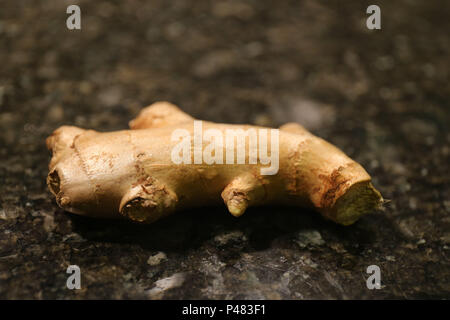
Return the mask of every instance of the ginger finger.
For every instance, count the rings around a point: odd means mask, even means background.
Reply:
[[[168,125],[172,125],[189,121],[195,120],[190,116],[183,112],[174,105],[168,102],[162,101],[161,102],[157,102],[148,107],[143,109],[137,117],[129,122],[130,129],[143,129],[163,127]]]
[[[157,220],[163,216],[170,214],[174,209],[175,205],[178,200],[176,194],[169,190],[164,186],[159,184],[156,181],[149,179],[143,183],[135,186],[121,199],[119,210],[122,215],[136,222],[144,222],[149,223]]]
[[[242,215],[245,211],[249,205],[255,205],[263,199],[265,195],[265,190],[263,186],[260,181],[251,174],[245,173],[246,174],[237,177],[228,184],[225,188],[221,194],[222,198],[227,206],[228,210],[233,216],[238,217]]]

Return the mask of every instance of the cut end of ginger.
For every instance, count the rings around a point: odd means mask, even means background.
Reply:
[[[336,202],[334,210],[335,210],[335,216],[333,220],[338,223],[347,226],[356,222],[360,217],[373,212],[381,208],[383,201],[383,199],[379,191],[374,188],[371,182],[360,182],[350,187],[344,195],[339,198]]]

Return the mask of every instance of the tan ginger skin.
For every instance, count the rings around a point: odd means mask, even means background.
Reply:
[[[276,175],[261,175],[260,169],[268,165],[249,164],[247,151],[245,164],[174,164],[170,154],[178,142],[171,139],[174,129],[185,129],[193,133],[194,119],[169,102],[157,102],[141,111],[138,117],[130,122],[130,130],[102,133],[71,126],[62,126],[47,138],[47,145],[53,154],[49,167],[50,172],[47,181],[50,190],[56,197],[58,205],[70,212],[87,216],[107,218],[125,217],[134,221],[150,223],[172,213],[186,208],[207,206],[224,203],[233,216],[241,216],[247,207],[267,204],[290,205],[313,208],[329,219],[343,225],[350,225],[363,215],[380,207],[383,201],[381,195],[371,184],[371,178],[361,165],[352,160],[336,147],[310,133],[298,124],[290,123],[283,125],[279,131],[279,169]],[[262,129],[257,126],[221,124],[203,121],[203,130],[214,128],[223,132],[227,129]],[[223,155],[237,150],[228,150],[225,144]]]

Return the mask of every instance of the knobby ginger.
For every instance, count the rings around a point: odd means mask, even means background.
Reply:
[[[137,118],[130,122],[130,130],[103,133],[71,126],[60,127],[47,140],[47,145],[53,154],[49,167],[50,171],[47,180],[50,191],[55,195],[58,205],[70,212],[83,215],[108,218],[125,217],[137,222],[153,222],[162,217],[185,208],[207,206],[223,202],[233,216],[241,216],[248,207],[267,204],[300,206],[314,208],[325,217],[343,225],[350,225],[362,216],[381,206],[383,200],[380,194],[371,184],[371,177],[362,167],[337,148],[310,133],[298,124],[288,123],[276,130],[276,137],[268,134],[266,145],[252,144],[250,132],[268,132],[268,128],[246,125],[219,124],[203,121],[200,132],[212,132],[216,138],[200,139],[196,120],[168,102],[157,102],[141,111]],[[235,137],[228,141],[227,133],[231,130],[248,134],[244,137]],[[267,161],[277,159],[275,171],[267,168],[274,164]],[[227,137],[223,142],[217,141],[219,136]],[[234,143],[235,138],[245,144]],[[209,152],[209,160],[202,157]],[[187,139],[183,148],[182,139]],[[238,161],[231,162],[235,155]],[[211,148],[212,141],[216,145]],[[265,161],[262,155],[267,155]]]

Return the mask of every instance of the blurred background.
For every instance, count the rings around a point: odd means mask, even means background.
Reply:
[[[449,229],[450,190],[449,161],[449,7],[446,1],[399,0],[395,1],[317,1],[309,0],[281,1],[255,0],[47,1],[3,0],[0,7],[0,299],[88,299],[92,298],[159,299],[295,299],[450,298]],[[278,207],[252,209],[237,220],[223,208],[207,208],[179,213],[155,224],[147,226],[77,217],[60,210],[45,186],[49,156],[44,139],[63,123],[103,131],[124,129],[141,108],[159,100],[171,101],[196,118],[212,121],[276,126],[295,120],[341,149],[365,167],[388,202],[382,211],[366,217],[351,227],[337,226],[311,211]],[[73,263],[81,268],[82,290],[66,289],[66,268]],[[366,8],[372,3],[381,7],[381,30],[366,29]],[[81,7],[81,30],[66,29],[66,8],[73,3]],[[367,267],[374,264],[381,268],[382,290],[366,289]]]

